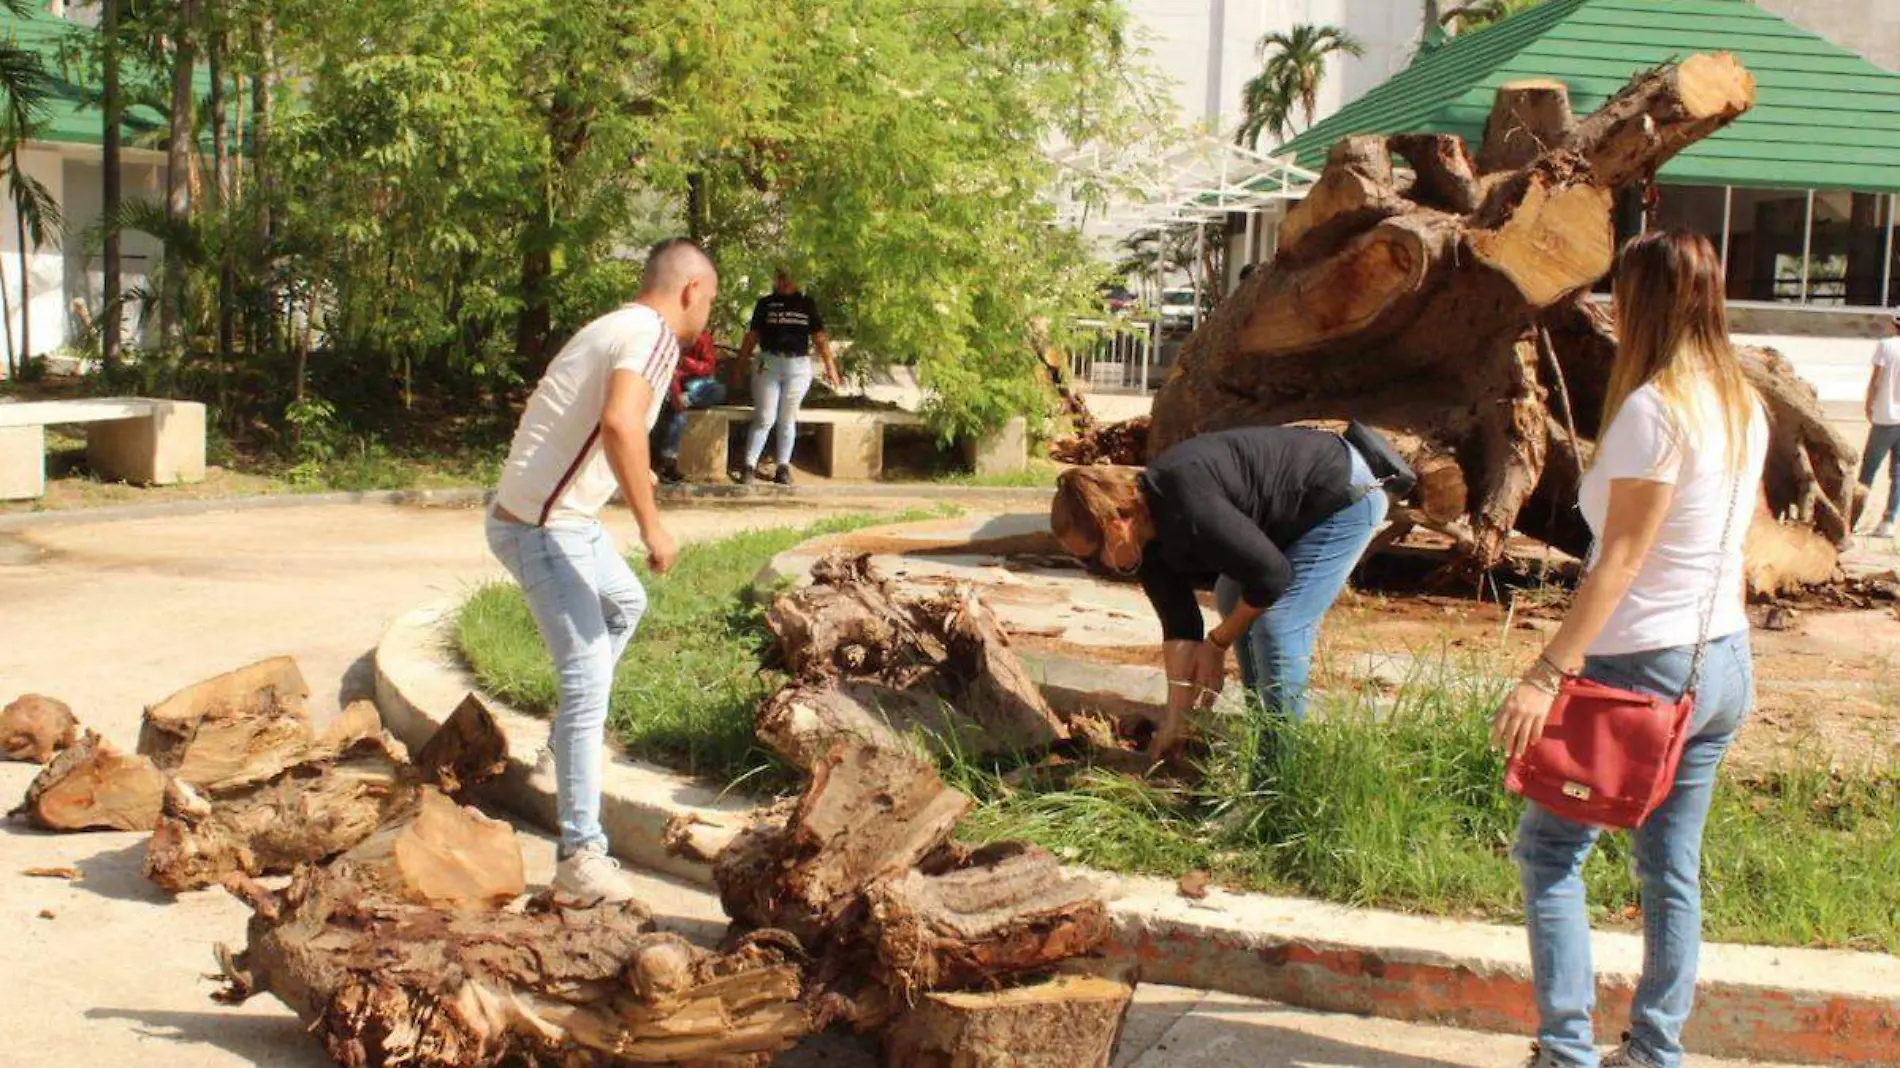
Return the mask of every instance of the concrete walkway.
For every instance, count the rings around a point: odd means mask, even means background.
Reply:
[[[465,509],[333,506],[44,526],[0,538],[0,698],[35,690],[64,697],[88,725],[130,748],[143,705],[208,675],[276,652],[296,654],[322,701],[366,692],[365,657],[391,619],[416,605],[454,595],[496,571],[485,555],[479,513]],[[269,997],[232,1010],[209,1001],[212,945],[241,942],[245,911],[220,891],[168,899],[139,877],[143,835],[43,835],[0,823],[0,926],[11,995],[0,1000],[0,1062],[11,1068],[230,1068],[319,1068],[325,1062],[292,1016]],[[1147,1068],[1425,1067],[1520,1064],[1525,1043],[1516,1039],[1292,1010],[1261,1002],[1149,986],[1130,1022],[1120,1063]],[[743,528],[803,523],[824,513],[874,508],[881,502],[859,499],[811,505],[700,509],[676,514],[672,529],[685,541]],[[709,895],[656,881],[652,899],[671,923],[706,934],[718,915]],[[870,1064],[864,1052],[825,1047],[802,1052],[787,1063]],[[35,772],[28,765],[0,764],[0,799],[18,798]],[[551,867],[550,845],[529,833],[529,877],[545,879]],[[62,865],[80,869],[78,882],[24,877],[23,868]],[[624,514],[611,522],[623,534],[631,529]],[[1735,1062],[1691,1061],[1702,1068]]]

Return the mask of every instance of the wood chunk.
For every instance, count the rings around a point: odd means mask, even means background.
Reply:
[[[60,753],[31,783],[20,809],[34,826],[57,831],[112,830],[151,831],[159,819],[167,777],[144,756],[127,756],[91,730],[86,732],[77,744]]]
[[[281,895],[248,884],[237,888],[254,909],[247,949],[235,954],[220,948],[230,1002],[269,992],[296,1010],[335,1062],[363,1068],[491,1068],[514,1063],[559,1064],[575,1068],[646,1064],[761,1065],[811,1030],[795,948],[769,932],[741,940],[730,953],[713,954],[652,930],[648,911],[637,903],[572,908],[539,898],[520,911],[453,912],[390,897],[359,879],[366,869],[339,866],[301,869]]]
[[[242,789],[274,778],[285,769],[308,760],[317,741],[304,703],[309,690],[293,658],[279,656],[197,683],[146,709],[137,749],[163,771],[213,793]]]
[[[492,713],[478,696],[472,693],[467,695],[443,724],[413,757],[413,764],[425,780],[433,783],[450,795],[457,795],[500,776],[505,769],[509,750],[507,741]]]
[[[173,780],[165,795],[165,811],[148,846],[143,870],[148,878],[172,893],[217,885],[236,872],[250,877],[289,873],[301,864],[325,862],[364,841],[402,804],[411,803],[416,789],[394,754],[382,747],[380,739],[361,748],[341,762],[309,772],[284,776],[252,793],[212,803],[180,780]]]
[[[887,1068],[1108,1068],[1134,991],[1127,984],[1097,977],[1061,976],[1044,983],[987,993],[928,993],[891,1025],[883,1042]]]
[[[10,760],[44,764],[60,751],[74,745],[78,735],[78,722],[67,703],[54,698],[37,694],[26,694],[16,699],[0,711],[0,757]]]
[[[526,892],[524,860],[512,826],[457,803],[433,787],[422,787],[412,803],[373,834],[335,860],[336,869],[361,886],[386,897],[450,911],[472,912],[496,909]]]
[[[1478,154],[1477,169],[1480,175],[1517,170],[1565,143],[1574,130],[1575,124],[1566,84],[1553,79],[1528,79],[1503,83],[1497,90]]]
[[[1729,53],[1693,54],[1678,64],[1665,66],[1638,76],[1590,116],[1578,123],[1562,146],[1585,157],[1597,183],[1612,188],[1626,185],[1654,173],[1660,163],[1733,121],[1753,106],[1756,94],[1755,78]]]
[[[1466,239],[1475,258],[1511,280],[1527,305],[1540,309],[1554,303],[1563,296],[1589,286],[1608,272],[1616,255],[1612,212],[1614,197],[1610,189],[1579,179],[1568,171],[1568,163],[1561,160],[1554,170],[1535,170],[1516,186],[1509,207],[1493,209],[1506,213],[1501,225],[1488,229],[1472,229]]]
[[[1417,204],[1462,215],[1474,211],[1480,203],[1482,191],[1477,169],[1462,139],[1454,135],[1434,134],[1400,134],[1388,138],[1387,144],[1391,151],[1403,157],[1413,170],[1416,177],[1406,196]]]
[[[1064,875],[1056,858],[1043,850],[1010,844],[979,852],[961,869],[933,876],[914,870],[875,885],[869,893],[871,928],[884,980],[908,1003],[921,992],[990,986],[1008,976],[1047,970],[1065,960],[1096,951],[1110,934],[1106,904],[1093,880]]]
[[[850,742],[897,749],[912,746],[912,730],[927,732],[944,725],[937,698],[870,683],[825,684],[816,686],[793,685],[786,687],[762,704],[756,720],[756,733],[772,750],[800,769],[812,767],[839,745]]]

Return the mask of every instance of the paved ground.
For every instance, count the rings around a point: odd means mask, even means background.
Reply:
[[[45,527],[0,538],[0,697],[38,690],[68,699],[86,723],[129,748],[143,705],[201,678],[269,654],[297,654],[320,700],[363,692],[363,658],[387,622],[406,609],[456,592],[492,573],[476,511],[350,505]],[[267,997],[232,1010],[209,1001],[212,945],[241,941],[244,910],[219,892],[201,892],[170,901],[139,877],[142,835],[43,835],[0,823],[0,934],[12,995],[0,1000],[0,1062],[11,1068],[229,1068],[321,1068],[323,1061],[288,1012]],[[1307,1012],[1236,998],[1152,986],[1144,990],[1126,1035],[1121,1063],[1149,1068],[1331,1068],[1425,1068],[1518,1064],[1524,1044],[1517,1039]],[[684,540],[873,506],[861,498],[832,507],[706,508],[678,514],[673,529]],[[708,895],[656,881],[652,898],[669,921],[690,931],[710,931],[718,915]],[[869,1065],[863,1050],[824,1047],[800,1052],[801,1064]],[[34,773],[27,765],[0,764],[0,798],[18,797]],[[547,841],[527,835],[531,878],[546,878],[553,859]],[[78,882],[26,878],[22,869],[62,864],[80,869]]]

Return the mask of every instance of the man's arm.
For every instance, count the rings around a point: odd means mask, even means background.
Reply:
[[[1875,401],[1880,394],[1886,374],[1890,373],[1890,369],[1879,362],[1875,362],[1870,377],[1864,401],[1864,416],[1871,423],[1873,419],[1873,412]]]
[[[653,388],[646,378],[634,371],[618,370],[611,375],[607,401],[601,417],[601,444],[624,498],[635,517],[648,552],[649,565],[656,574],[669,570],[677,557],[677,547],[661,521],[655,497],[645,415],[655,400]]]

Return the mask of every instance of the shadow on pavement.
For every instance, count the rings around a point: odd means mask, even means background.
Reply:
[[[1139,997],[1127,1020],[1114,1068],[1470,1068],[1470,1063],[1395,1052],[1314,1033],[1314,1023],[1352,1022],[1357,1018],[1312,1013],[1272,1003],[1203,996],[1199,992],[1183,990],[1157,998],[1151,986],[1147,997]]]
[[[105,1008],[86,1009],[87,1019],[129,1022],[140,1036],[169,1041],[218,1047],[260,1068],[330,1068],[332,1063],[295,1017],[286,1013],[267,1016],[237,1011],[188,1012]]]

